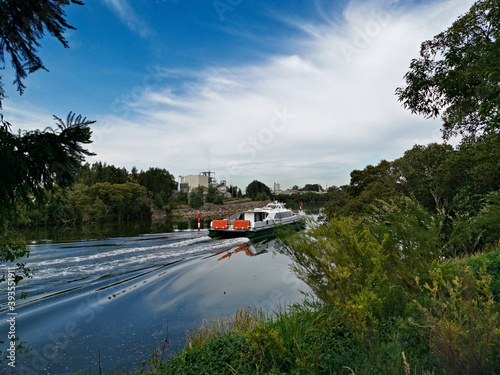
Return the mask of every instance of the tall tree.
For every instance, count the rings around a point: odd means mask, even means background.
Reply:
[[[0,261],[13,262],[29,253],[22,239],[13,232],[13,220],[16,216],[16,201],[21,200],[28,204],[33,204],[42,200],[44,189],[50,189],[57,185],[65,186],[73,182],[75,169],[86,155],[92,155],[81,145],[90,143],[91,132],[88,126],[94,122],[70,113],[65,122],[56,116],[57,130],[47,128],[43,131],[35,131],[13,134],[11,130],[11,125],[0,112],[0,172],[2,177],[0,181]],[[41,40],[46,32],[61,42],[63,46],[69,47],[63,33],[68,29],[73,29],[65,20],[64,7],[72,3],[83,5],[80,0],[0,0],[0,70],[4,68],[9,55],[15,74],[14,84],[21,95],[25,87],[23,81],[27,75],[45,67],[37,53]],[[0,111],[6,93],[0,76]],[[29,269],[22,263],[16,263],[22,275],[29,275]],[[16,275],[16,283],[24,277],[19,274]]]
[[[453,209],[459,212],[466,212],[471,215],[476,214],[484,204],[485,197],[491,192],[500,191],[500,134],[493,134],[487,137],[484,137],[476,142],[471,144],[461,144],[457,151],[452,153],[446,161],[444,172],[441,177],[445,185],[456,193],[453,199]]]
[[[65,17],[64,7],[72,3],[82,5],[83,1],[75,0],[1,0],[0,5],[0,69],[4,69],[6,61],[5,55],[10,55],[11,61],[15,71],[15,79],[14,83],[21,95],[25,88],[23,81],[29,74],[41,69],[46,69],[36,51],[40,46],[40,41],[47,32],[61,42],[65,48],[69,47],[64,35],[65,29],[75,29],[66,22]],[[4,97],[4,91],[0,80],[0,110],[2,106],[2,101]]]
[[[496,0],[480,0],[473,5],[467,14],[461,17],[448,29],[421,45],[420,58],[411,61],[410,69],[405,76],[406,85],[395,90],[404,107],[415,113],[431,117],[441,116],[443,120],[443,136],[446,140],[455,135],[473,139],[484,134],[500,132],[500,119],[499,115],[500,99],[500,3]]]
[[[416,200],[427,209],[440,211],[443,209],[448,209],[454,194],[452,193],[457,187],[458,180],[454,183],[450,183],[449,172],[446,168],[446,162],[450,155],[454,153],[452,145],[432,143],[425,146],[420,145],[416,145],[411,149],[405,152],[403,157],[396,160],[392,163],[398,171],[400,176],[399,185],[406,195]]]
[[[88,186],[91,186],[98,183],[108,182],[112,184],[122,184],[128,182],[129,178],[129,175],[126,168],[120,168],[113,165],[108,165],[99,161],[91,165],[87,163],[83,166],[79,172],[78,182],[82,183]]]
[[[302,190],[304,191],[308,191],[321,192],[323,190],[321,185],[319,184],[306,184]]]
[[[173,195],[176,185],[174,177],[165,169],[151,167],[146,171],[142,171],[137,176],[138,183],[146,188],[152,195],[154,204],[160,209],[168,203]]]
[[[0,182],[0,260],[13,262],[27,254],[27,249],[20,239],[13,234],[13,228],[17,215],[17,208],[19,201],[31,207],[44,201],[46,191],[58,186],[64,187],[73,184],[77,168],[86,156],[93,155],[81,145],[90,143],[91,131],[88,126],[95,121],[90,121],[80,116],[70,113],[65,121],[56,117],[57,123],[57,129],[47,128],[43,131],[38,130],[15,134],[5,129],[0,129],[0,174],[2,178]],[[18,263],[21,272],[28,276],[28,270],[23,264]]]
[[[255,180],[249,184],[246,188],[246,193],[250,198],[255,199],[259,193],[263,193],[268,196],[271,196],[271,191],[269,187],[263,183],[257,180]]]
[[[375,166],[369,165],[362,170],[353,170],[350,175],[351,177],[350,184],[347,188],[348,193],[352,196],[358,196],[370,184],[374,182],[379,182],[387,186],[395,184],[395,179],[392,173],[392,163],[382,159],[379,164]]]

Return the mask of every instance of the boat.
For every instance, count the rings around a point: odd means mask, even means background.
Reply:
[[[261,208],[257,208],[250,210],[239,212],[230,216],[226,219],[220,220],[213,220],[210,225],[209,234],[210,237],[221,238],[242,237],[253,238],[261,236],[273,234],[278,228],[290,228],[297,229],[305,227],[304,217],[286,208],[284,203],[274,201]]]

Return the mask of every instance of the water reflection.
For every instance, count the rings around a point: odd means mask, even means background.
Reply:
[[[271,251],[271,252],[276,253],[277,249],[275,248],[276,242],[275,237],[268,237],[264,239],[251,240],[247,243],[242,244],[230,249],[217,252],[207,257],[216,257],[221,256],[217,260],[219,261],[224,259],[228,259],[232,256],[239,253],[244,254],[247,256],[254,256]]]

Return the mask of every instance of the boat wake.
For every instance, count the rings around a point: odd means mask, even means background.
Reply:
[[[275,243],[271,241],[253,242],[246,238],[211,239],[207,230],[199,232],[180,232],[68,243],[48,243],[31,245],[27,266],[36,270],[33,278],[24,280],[16,287],[16,293],[28,292],[28,298],[16,301],[16,335],[30,348],[28,354],[19,356],[19,371],[23,373],[63,375],[88,370],[89,363],[97,361],[109,370],[120,361],[120,367],[129,368],[138,363],[137,348],[149,353],[169,334],[169,350],[174,352],[182,348],[185,338],[185,331],[200,323],[203,318],[221,316],[234,312],[236,308],[251,304],[267,308],[302,299],[297,280],[289,271],[289,258],[275,251]],[[7,298],[4,292],[0,297],[1,313],[5,314]],[[10,328],[4,319],[0,324],[0,332],[6,332]]]
[[[75,290],[75,284],[91,285],[94,281],[118,275],[125,278],[130,274],[145,270],[153,269],[201,255],[217,252],[248,241],[244,238],[223,240],[217,241],[207,236],[206,231],[200,234],[191,232],[185,233],[173,233],[168,236],[162,235],[152,235],[115,240],[111,240],[104,244],[99,241],[86,241],[76,244],[43,244],[30,246],[30,256],[26,261],[27,266],[34,270],[34,278],[23,280],[20,286],[29,296],[26,303],[34,298],[39,301],[39,294],[47,295],[47,291],[52,295]],[[5,309],[6,295],[1,295],[0,300],[0,312]]]

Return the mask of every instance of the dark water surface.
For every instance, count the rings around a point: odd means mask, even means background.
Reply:
[[[16,297],[27,291],[28,299],[16,299],[15,333],[29,347],[27,353],[16,352],[16,367],[6,369],[14,374],[75,374],[75,370],[85,374],[90,364],[96,374],[98,359],[107,374],[114,365],[114,374],[126,369],[139,368],[141,360],[150,359],[150,354],[168,336],[167,351],[175,352],[183,347],[186,331],[201,323],[204,318],[215,318],[233,313],[238,307],[257,306],[269,311],[304,299],[300,291],[308,288],[289,270],[290,258],[277,252],[278,243],[273,239],[253,241],[243,238],[217,240],[209,238],[205,229],[200,232],[187,230],[93,240],[35,244],[30,246],[29,266],[37,270],[33,279],[23,281],[16,287]],[[7,341],[9,329],[6,285],[2,285],[0,300],[0,341]],[[6,345],[2,344],[1,350],[5,353]]]

